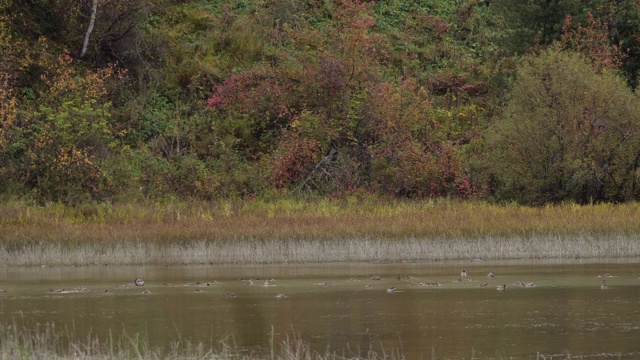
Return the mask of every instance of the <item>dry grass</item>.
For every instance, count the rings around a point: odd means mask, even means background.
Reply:
[[[149,264],[256,263],[360,261],[406,261],[464,259],[629,257],[640,256],[640,205],[636,203],[615,205],[605,204],[582,206],[571,204],[545,207],[501,206],[473,202],[435,201],[413,202],[381,202],[372,200],[299,202],[285,200],[271,203],[257,201],[239,202],[153,204],[149,205],[129,204],[120,205],[90,204],[75,208],[56,205],[38,207],[21,204],[0,205],[0,262],[9,265]]]

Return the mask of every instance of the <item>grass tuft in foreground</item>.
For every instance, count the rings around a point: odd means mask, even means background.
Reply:
[[[376,352],[371,347],[365,354],[329,352],[321,353],[311,350],[310,344],[295,333],[287,336],[285,340],[278,344],[272,339],[269,348],[261,352],[249,351],[237,348],[232,339],[222,340],[216,345],[208,346],[201,343],[193,343],[183,339],[175,339],[167,349],[153,347],[148,340],[138,335],[131,336],[125,333],[118,337],[103,340],[89,334],[81,338],[73,336],[67,329],[59,330],[53,324],[39,325],[32,329],[14,325],[0,325],[0,359],[7,359],[53,360],[72,359],[80,360],[123,359],[163,359],[186,360],[192,359],[231,360],[333,360],[350,359],[354,360],[383,359],[405,359],[399,352],[387,351]]]

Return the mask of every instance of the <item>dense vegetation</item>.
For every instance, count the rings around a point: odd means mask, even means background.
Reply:
[[[166,199],[275,198],[285,196],[339,197],[370,194],[398,198],[468,198],[525,203],[628,201],[640,199],[640,103],[635,91],[640,69],[640,2],[636,0],[556,0],[534,1],[492,0],[320,0],[36,0],[24,1],[0,0],[0,195],[3,200],[26,199],[40,202],[127,201]],[[92,5],[97,5],[92,29]]]

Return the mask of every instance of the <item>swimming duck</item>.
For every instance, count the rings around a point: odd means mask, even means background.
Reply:
[[[535,284],[531,282],[527,282],[529,283],[525,283],[522,285],[526,288],[530,288],[535,287]]]
[[[387,293],[392,293],[396,292],[396,288],[395,287],[391,287],[387,289]]]
[[[288,297],[284,294],[280,293],[281,294],[278,294],[274,297],[279,298],[286,298]]]
[[[253,285],[253,280],[248,280],[245,284],[250,286]]]
[[[265,280],[263,286],[266,287],[270,286],[269,280]]]
[[[496,289],[499,291],[506,291],[507,287],[507,285],[505,284],[501,285],[498,285]]]
[[[137,286],[144,286],[144,281],[142,279],[138,278],[137,277],[134,281],[134,285]]]
[[[486,283],[482,283],[478,286],[483,287],[487,287],[488,285],[488,283],[484,282]]]
[[[145,289],[142,293],[144,295],[149,295],[153,293],[149,290],[149,289]]]
[[[495,274],[491,272],[490,271],[487,275],[487,277],[491,278],[495,278]]]
[[[223,295],[223,298],[227,298],[228,299],[232,298],[236,298],[236,294],[234,293],[227,293]]]
[[[460,277],[464,278],[468,276],[467,272],[465,271],[467,270],[462,270],[461,275],[460,273]]]
[[[608,285],[604,279],[602,281],[601,287],[600,285],[601,289],[608,289]]]
[[[381,277],[379,276],[371,276],[371,280],[381,280]]]

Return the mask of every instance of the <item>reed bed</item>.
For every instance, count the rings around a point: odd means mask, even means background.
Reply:
[[[12,248],[0,245],[0,262],[6,266],[113,265],[142,265],[245,264],[302,263],[344,262],[407,262],[453,260],[539,259],[562,258],[570,259],[640,257],[640,241],[624,236],[595,237],[591,236],[570,237],[566,236],[541,236],[536,237],[432,238],[428,239],[414,238],[393,240],[365,238],[361,239],[307,240],[244,240],[211,242],[207,241],[193,241],[183,244],[160,244],[145,242],[95,243],[84,246],[70,246],[63,244],[35,244]]]
[[[522,206],[453,201],[387,202],[360,199],[336,201],[290,201],[264,202],[260,201],[201,203],[141,204],[87,204],[76,207],[69,207],[58,204],[35,206],[18,203],[0,205],[0,262],[7,265],[170,264],[210,264],[277,263],[459,260],[464,259],[599,258],[640,256],[640,205],[636,203],[584,205],[568,204],[535,208]]]

